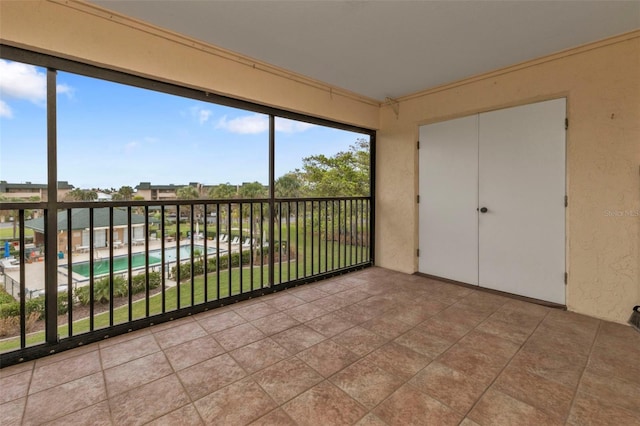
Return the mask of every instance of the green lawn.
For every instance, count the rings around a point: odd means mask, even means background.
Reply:
[[[298,253],[298,261],[293,256],[290,262],[283,261],[282,269],[277,261],[274,270],[275,283],[285,283],[291,280],[338,269],[338,261],[341,267],[356,264],[361,260],[361,248],[357,248],[359,257],[355,259],[356,247],[341,245],[338,253],[338,244],[330,241],[326,246],[324,241],[314,240],[313,257],[311,247],[311,239],[308,235],[305,253]],[[219,274],[215,273],[208,274],[207,301],[212,301],[240,294],[241,283],[240,276],[242,271],[242,293],[257,289],[268,282],[268,265],[263,265],[261,278],[259,265],[253,267],[253,282],[251,278],[251,267],[245,265],[243,269],[221,270]],[[194,306],[205,302],[205,294],[204,275],[193,278],[193,286],[190,280],[180,284],[180,308],[189,307],[192,303],[192,291]],[[176,310],[178,306],[178,286],[165,290],[165,312]],[[114,325],[129,322],[128,304],[113,310],[113,321]],[[162,313],[162,295],[159,293],[149,298],[149,316]],[[132,303],[132,320],[146,318],[146,304],[144,299]],[[89,331],[90,327],[89,318],[73,322],[73,334],[78,335]],[[109,327],[109,311],[94,316],[94,329]],[[0,353],[19,348],[19,337],[0,342]],[[27,346],[44,342],[44,331],[27,335]],[[69,336],[67,324],[58,327],[58,334],[63,338]],[[290,237],[291,247],[295,246],[295,234]],[[286,234],[283,234],[282,242],[287,241]],[[299,244],[303,244],[303,238],[299,235]],[[325,258],[325,248],[328,255]]]
[[[0,229],[0,240],[14,239],[13,234],[13,227],[3,228],[5,227],[1,228]],[[25,229],[25,236],[28,237],[33,237],[33,230],[31,229]],[[16,229],[16,237],[14,238],[18,239],[19,237],[19,229]]]

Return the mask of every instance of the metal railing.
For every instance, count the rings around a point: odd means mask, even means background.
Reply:
[[[15,256],[3,263],[4,282],[13,283],[15,303],[3,295],[0,306],[0,365],[6,366],[126,332],[371,265],[373,261],[373,222],[371,197],[318,198],[89,202],[58,202],[55,221],[50,216],[45,203],[2,203],[0,210],[17,210],[19,236],[12,244]],[[33,234],[34,243],[44,245],[42,262],[31,262],[25,251],[26,233]],[[43,212],[40,219],[25,220],[25,211],[36,208]],[[33,298],[33,291],[43,296]]]

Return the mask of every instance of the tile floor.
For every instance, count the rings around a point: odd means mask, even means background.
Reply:
[[[397,273],[378,268],[369,269],[164,324],[31,362],[0,370],[0,423],[4,426],[23,424],[69,424],[241,425],[467,425],[590,425],[640,425],[640,334],[628,327],[420,277]]]

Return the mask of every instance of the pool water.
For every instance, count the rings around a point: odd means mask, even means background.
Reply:
[[[100,259],[93,262],[94,275],[97,276],[110,273],[110,263],[109,259]],[[126,271],[129,266],[128,256],[118,256],[113,258],[113,272],[116,273]],[[72,271],[85,277],[90,277],[90,262],[80,262],[72,264]],[[145,252],[132,253],[131,264],[132,269],[137,269],[145,267]],[[162,254],[161,250],[150,250],[148,260],[150,267],[160,265],[162,261]],[[175,262],[177,258],[175,247],[165,248],[165,263]],[[191,258],[191,245],[184,245],[180,247],[180,260]],[[216,253],[216,249],[211,247],[207,249],[209,255]],[[200,253],[204,253],[204,246],[195,246],[195,249],[200,251]]]

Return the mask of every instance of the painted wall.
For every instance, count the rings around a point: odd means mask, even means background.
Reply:
[[[416,193],[418,172],[416,144],[419,125],[489,110],[563,96],[567,97],[570,125],[567,135],[567,188],[569,199],[567,214],[567,265],[568,269],[567,304],[569,310],[620,322],[627,321],[634,304],[640,303],[640,30],[628,34],[427,91],[400,99],[398,117],[390,106],[381,108],[380,130],[378,134],[377,197],[377,265],[410,273],[417,270],[416,250],[418,246]]]
[[[37,1],[0,1],[0,40],[4,43],[92,64],[236,98],[368,128],[377,128],[379,116],[379,102],[249,58],[121,16],[109,13],[91,4],[70,0],[41,0]]]

